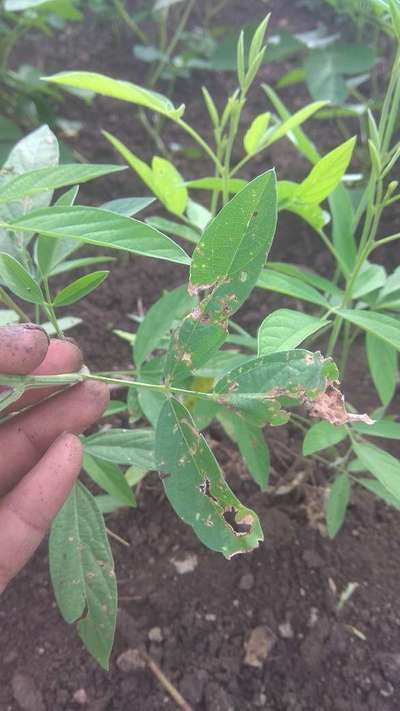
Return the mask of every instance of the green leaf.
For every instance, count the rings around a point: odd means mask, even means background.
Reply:
[[[127,146],[114,136],[107,131],[103,131],[103,134],[125,160],[130,167],[136,172],[147,187],[158,197],[155,187],[152,169],[143,161],[136,156]]]
[[[134,347],[134,357],[136,365],[140,367],[143,362],[158,345],[163,337],[169,332],[175,320],[183,318],[196,305],[196,299],[188,295],[186,286],[182,286],[170,292],[166,292],[148,311],[137,332]]]
[[[173,334],[165,371],[165,378],[185,377],[192,368],[199,368],[217,351],[226,339],[228,319],[244,302],[254,287],[268,254],[274,235],[276,223],[276,179],[273,171],[268,171],[252,181],[223,207],[216,217],[209,223],[193,253],[190,273],[189,292],[194,294],[207,289],[208,294],[184,321],[177,333]]]
[[[400,504],[400,464],[397,459],[387,452],[371,444],[353,442],[353,448],[356,455],[364,466]]]
[[[343,300],[344,292],[340,289],[331,281],[315,273],[308,268],[287,263],[277,262],[269,262],[269,268],[274,270],[280,273],[294,277],[299,280],[314,287],[316,289],[336,297],[341,300]]]
[[[279,210],[287,210],[299,216],[314,228],[318,232],[324,227],[329,217],[319,205],[314,203],[305,203],[297,202],[296,197],[299,186],[299,184],[291,181],[278,181]]]
[[[19,321],[19,317],[17,313],[11,310],[4,309],[0,309],[0,327],[12,323],[16,323]]]
[[[213,288],[212,294],[207,304],[206,313],[223,321],[240,307],[253,288],[264,264],[271,246],[275,231],[277,212],[276,183],[274,171],[268,171],[253,180],[225,206],[209,224],[203,234],[193,254],[190,273],[190,289],[194,291]],[[221,307],[221,299],[227,303]]]
[[[260,114],[254,119],[244,135],[243,144],[245,151],[247,155],[252,155],[258,152],[263,146],[263,142],[265,139],[265,135],[267,131],[271,115],[268,111],[264,113]]]
[[[158,216],[153,216],[146,219],[146,223],[150,225],[164,233],[183,238],[192,243],[197,244],[200,238],[200,233],[189,226],[185,224],[178,223]]]
[[[149,470],[154,469],[153,448],[154,450],[154,433],[149,429],[137,429],[133,430],[115,429],[101,432],[85,437],[84,442],[85,454],[88,454],[95,458],[118,464],[133,465]]]
[[[263,491],[267,490],[270,470],[270,453],[262,431],[258,428],[248,423],[234,413],[225,408],[218,413],[218,419],[228,435],[238,446],[246,466],[250,474]]]
[[[59,274],[89,266],[90,266],[106,262],[112,262],[116,259],[112,257],[98,256],[100,257],[92,257],[82,258],[71,260],[66,260],[51,269],[48,276],[52,277]],[[43,238],[48,239],[53,243],[61,242],[50,238]]]
[[[321,356],[302,349],[276,353],[252,359],[231,371],[216,383],[214,392],[224,397],[219,398],[220,404],[230,404],[231,408],[248,415],[255,424],[262,424],[269,422],[275,425],[282,424],[288,421],[288,414],[282,408],[289,399],[290,404],[298,405],[304,402],[305,398],[314,399],[316,395],[325,391],[328,377],[334,380],[337,376],[337,370],[330,360],[324,360]]]
[[[224,182],[222,178],[214,177],[206,177],[204,178],[186,181],[186,186],[193,189],[210,190],[217,190],[222,192],[224,188]],[[235,178],[228,179],[227,185],[229,193],[238,193],[248,184],[246,180]]]
[[[258,335],[258,355],[264,355],[279,351],[287,351],[297,347],[307,338],[321,329],[327,326],[329,322],[310,316],[301,312],[287,309],[278,309],[264,319],[259,328]]]
[[[342,75],[336,71],[335,58],[325,50],[313,50],[308,56],[304,65],[306,77],[306,83],[313,100],[326,100],[336,104],[340,104],[344,102],[348,95],[349,91],[348,87]]]
[[[157,92],[151,91],[140,86],[126,81],[116,80],[101,74],[90,72],[62,72],[51,76],[42,78],[46,81],[71,87],[88,90],[103,95],[145,107],[175,120],[181,117],[184,111],[184,104],[177,109],[168,98]]]
[[[292,129],[287,135],[287,136],[303,156],[307,158],[312,164],[316,164],[320,160],[320,156],[313,142],[309,139],[301,128],[298,126]],[[265,84],[261,85],[281,119],[284,122],[291,118],[291,114],[283,103],[280,98],[271,87]]]
[[[98,208],[78,206],[71,207],[54,207],[36,211],[15,221],[7,228],[16,231],[34,231],[54,238],[75,239],[88,244],[93,244],[184,264],[189,264],[190,260],[183,250],[170,239],[150,226],[131,218]]]
[[[0,186],[0,203],[7,203],[20,198],[34,195],[69,185],[86,182],[95,178],[123,170],[123,167],[113,165],[67,164],[56,166],[43,168],[27,172],[2,182]]]
[[[103,209],[118,213],[128,217],[131,217],[139,212],[143,210],[154,202],[154,197],[129,197],[127,198],[120,198],[103,203],[100,207]]]
[[[370,373],[374,384],[383,405],[388,405],[392,399],[395,393],[398,376],[397,360],[397,353],[394,347],[371,333],[367,331],[366,338],[366,349]]]
[[[64,332],[82,323],[82,319],[75,317],[71,316],[67,316],[62,318],[58,318],[57,321],[59,328]],[[51,336],[57,335],[54,325],[49,322],[40,324],[44,328],[48,335]]]
[[[386,272],[383,266],[375,264],[371,264],[366,260],[353,285],[351,295],[353,299],[358,299],[372,292],[377,290],[385,284],[387,277]]]
[[[328,303],[324,297],[314,288],[296,278],[286,274],[282,274],[271,269],[264,269],[261,274],[257,282],[257,286],[262,288],[280,293],[318,305],[326,307]]]
[[[343,426],[335,426],[328,422],[322,421],[312,425],[306,434],[303,443],[303,455],[308,456],[314,453],[331,447],[341,442],[348,436],[346,428]]]
[[[400,439],[400,423],[391,419],[382,419],[374,422],[373,424],[369,425],[361,423],[353,423],[352,428],[361,433],[367,436],[378,437],[397,440]]]
[[[7,288],[20,298],[30,303],[39,304],[43,304],[45,300],[41,289],[30,275],[18,261],[8,254],[0,253],[0,279]]]
[[[188,193],[182,177],[173,164],[169,161],[155,155],[152,160],[153,183],[155,191],[158,196],[167,209],[174,214],[181,215],[185,212],[188,199]]]
[[[379,481],[371,479],[358,479],[357,482],[376,496],[397,509],[400,510],[400,501],[391,495],[390,493]]]
[[[105,280],[109,273],[108,271],[98,271],[87,275],[80,277],[60,291],[56,296],[53,302],[54,307],[66,306],[76,302],[90,293],[94,290]]]
[[[329,204],[332,217],[332,239],[335,249],[340,256],[347,269],[347,273],[350,273],[354,267],[355,263],[357,249],[352,226],[353,224],[353,210],[351,198],[348,190],[342,185],[338,185],[329,197]]]
[[[325,507],[326,522],[328,533],[331,539],[335,538],[343,523],[350,498],[351,488],[351,480],[347,474],[339,474],[336,478],[331,488]]]
[[[83,461],[83,467],[87,473],[95,483],[114,498],[120,505],[132,507],[136,506],[135,498],[131,489],[118,466],[110,462],[103,461],[95,458],[85,453]]]
[[[103,417],[107,417],[124,412],[126,412],[127,408],[127,403],[123,401],[112,399],[107,406],[103,414]],[[130,389],[129,392],[136,392],[132,389]]]
[[[328,101],[319,101],[309,104],[292,115],[280,123],[277,128],[274,129],[268,137],[266,144],[268,146],[287,135],[302,124],[309,118],[322,108],[327,105]]]
[[[296,192],[295,199],[300,202],[319,204],[327,198],[339,184],[343,177],[350,162],[356,141],[356,137],[353,137],[342,144],[324,156],[313,168],[309,174],[299,186]]]
[[[77,622],[79,636],[89,651],[105,669],[109,669],[109,660],[115,632],[117,611],[117,591],[113,560],[102,516],[92,495],[82,484],[78,483],[74,488],[52,524],[49,547],[50,551],[50,573],[58,606],[65,620],[70,624]]]
[[[255,513],[241,504],[227,485],[217,462],[202,435],[198,432],[188,410],[175,399],[169,399],[164,405],[158,420],[156,432],[156,450],[155,455],[158,468],[167,475],[162,479],[166,494],[176,513],[188,524],[192,526],[195,533],[206,546],[223,554],[227,558],[231,558],[235,554],[251,550],[257,547],[263,536],[259,522]]]
[[[381,339],[386,343],[392,346],[397,350],[400,350],[400,321],[394,317],[379,313],[357,309],[358,310],[337,310],[338,315],[362,329]]]

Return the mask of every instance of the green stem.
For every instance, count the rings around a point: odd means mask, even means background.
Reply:
[[[156,67],[154,72],[151,76],[149,82],[149,87],[154,87],[156,84],[164,68],[169,61],[175,48],[179,41],[184,30],[195,3],[195,0],[190,0],[188,3],[174,34],[162,58]]]
[[[132,32],[135,35],[145,44],[149,44],[149,39],[147,36],[134,20],[129,14],[126,10],[122,0],[113,0],[114,7],[121,18],[129,28]]]
[[[29,316],[18,306],[2,287],[0,287],[0,302],[2,302],[11,309],[15,311],[24,322],[29,322],[30,320]]]
[[[50,321],[52,324],[56,332],[58,337],[63,338],[64,334],[60,328],[56,317],[52,302],[49,286],[48,279],[44,277],[43,282],[47,303],[44,305]]]
[[[188,124],[182,119],[178,118],[179,119],[173,119],[176,124],[192,137],[194,141],[198,143],[203,149],[213,162],[217,168],[222,174],[223,168],[220,161],[212,149],[208,145],[204,139]]]
[[[400,239],[400,232],[395,234],[387,237],[377,241],[372,244],[369,249],[369,254],[376,249],[390,243]]]

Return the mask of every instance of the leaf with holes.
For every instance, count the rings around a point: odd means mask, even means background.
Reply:
[[[242,413],[256,424],[262,425],[268,422],[275,425],[283,424],[290,419],[284,405],[298,405],[308,400],[312,400],[319,394],[324,393],[329,381],[337,380],[337,368],[330,359],[324,359],[319,352],[315,354],[305,350],[298,349],[293,351],[275,353],[253,359],[234,369],[217,382],[214,390],[219,396],[220,404],[229,405],[237,411]]]
[[[257,547],[263,536],[259,521],[255,513],[241,504],[225,482],[220,468],[204,438],[197,430],[188,410],[175,399],[170,399],[164,405],[157,422],[155,455],[158,468],[164,474],[163,483],[166,494],[176,513],[188,524],[192,526],[195,533],[205,545],[229,558],[238,553],[249,551]]]

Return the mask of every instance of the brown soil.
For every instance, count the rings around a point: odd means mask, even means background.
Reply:
[[[127,673],[120,670],[116,659],[128,648],[144,646],[196,711],[395,711],[400,708],[400,606],[398,601],[400,540],[397,530],[399,515],[362,492],[354,498],[344,528],[333,543],[327,539],[320,524],[318,494],[329,473],[299,459],[300,442],[291,427],[266,432],[271,445],[275,480],[286,480],[306,467],[310,484],[284,497],[264,496],[248,478],[239,457],[218,428],[213,426],[208,437],[236,493],[259,513],[266,540],[255,553],[228,561],[200,546],[189,528],[179,521],[164,498],[157,475],[147,477],[138,495],[139,509],[111,515],[108,526],[131,543],[128,549],[113,542],[122,613],[109,675],[102,671],[83,649],[72,628],[67,628],[57,611],[48,578],[48,563],[45,544],[3,596],[0,611],[0,711],[76,711],[80,708],[75,691],[85,689],[88,711],[155,711],[178,708],[149,671],[140,669]],[[74,333],[83,345],[88,365],[97,368],[129,367],[129,347],[110,332],[115,328],[133,328],[126,314],[151,306],[165,287],[171,288],[185,280],[184,268],[143,259],[120,257],[106,283],[74,311],[86,320]],[[131,38],[92,22],[83,27],[69,28],[53,41],[33,40],[21,49],[20,58],[35,57],[48,73],[67,68],[91,69],[140,82],[137,66],[131,60]],[[115,162],[115,155],[99,134],[101,127],[114,132],[147,159],[154,151],[140,125],[132,123],[132,109],[100,99],[93,108],[83,109],[84,126],[78,138],[70,144],[89,160]],[[272,258],[310,264],[321,274],[329,274],[331,263],[310,231],[291,216],[282,216]],[[177,85],[176,101],[187,101],[188,115],[204,133],[198,96],[201,83],[207,82],[216,96],[223,96],[232,81],[230,77],[198,75]],[[144,192],[131,174],[125,173],[81,191],[86,203]],[[316,20],[310,12],[289,2],[275,0],[267,5],[273,9],[273,25],[299,31],[315,26]],[[278,306],[294,304],[278,296],[257,292],[239,315],[241,322],[253,332],[262,317]],[[352,360],[347,382],[352,401],[361,408],[376,406],[366,391],[367,379],[360,349]],[[264,626],[271,642],[269,654],[260,668],[245,665],[245,646],[253,629]],[[305,167],[288,145],[280,143],[266,161],[277,166],[282,178],[303,176]],[[260,17],[265,7],[256,0],[248,3],[232,2],[224,20],[236,24]],[[311,130],[326,151],[342,139],[316,123]],[[193,571],[179,576],[172,561],[195,555],[198,563]],[[181,152],[176,161],[185,176],[198,175],[204,166],[191,163]],[[82,118],[82,104],[73,99],[62,111],[71,118]],[[339,598],[352,582],[359,586],[340,611]],[[265,109],[265,100],[259,91],[247,117]],[[149,641],[148,632],[159,626],[162,641]],[[270,82],[279,68],[264,68],[264,79]],[[173,129],[167,129],[166,140],[183,140]],[[297,101],[293,91],[285,96],[295,106]],[[260,162],[255,172],[267,167]]]

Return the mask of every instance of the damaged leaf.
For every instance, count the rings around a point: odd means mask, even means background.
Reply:
[[[109,658],[114,638],[117,610],[117,591],[112,554],[106,532],[103,518],[92,495],[79,481],[75,486],[53,523],[51,530],[49,546],[50,552],[50,572],[58,606],[65,620],[70,624],[77,622],[79,635],[89,651],[106,670],[109,666]]]
[[[325,391],[321,392],[312,402],[306,399],[304,403],[309,416],[319,418],[328,422],[334,425],[340,426],[348,423],[361,422],[371,426],[374,422],[367,414],[362,414],[348,413],[346,410],[344,397],[340,390],[330,382]]]
[[[191,266],[189,289],[190,294],[206,293],[204,297],[172,337],[165,372],[166,381],[175,381],[187,377],[190,371],[204,365],[226,340],[228,320],[245,301],[254,287],[265,263],[275,233],[277,209],[276,180],[274,171],[268,171],[253,180],[227,203],[206,228],[193,254]]]
[[[167,497],[177,514],[188,524],[192,526],[196,534],[205,545],[229,558],[238,553],[249,551],[257,547],[263,536],[259,521],[255,513],[241,504],[225,482],[220,468],[204,437],[199,433],[188,410],[175,399],[170,399],[164,405],[157,422],[155,455],[157,466],[164,475],[163,483]]]
[[[220,402],[233,408],[255,424],[261,425],[268,422],[274,425],[284,424],[289,418],[286,407],[314,401],[326,388],[331,379],[337,377],[337,368],[330,359],[324,359],[320,353],[314,353],[301,349],[275,353],[253,359],[233,370],[216,383],[215,392],[221,395]]]

